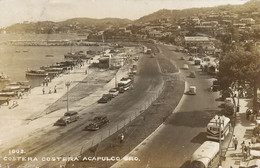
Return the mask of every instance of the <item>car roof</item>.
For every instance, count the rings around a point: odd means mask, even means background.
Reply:
[[[79,112],[73,111],[69,111],[64,114],[74,114]]]

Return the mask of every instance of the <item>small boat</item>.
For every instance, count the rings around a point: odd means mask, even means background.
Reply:
[[[2,73],[0,75],[0,82],[3,81],[10,81],[10,79],[6,74]]]
[[[28,81],[19,81],[21,82],[8,83],[10,84],[6,85],[4,89],[9,90],[7,89],[12,90],[18,90],[16,89],[21,90],[28,91],[32,88],[31,87],[28,83],[30,82]]]
[[[22,51],[16,50],[16,53],[20,53]]]
[[[9,92],[0,91],[0,97],[4,97],[2,96],[7,97],[16,96],[17,95],[16,92],[11,91]]]
[[[28,52],[28,50],[24,50],[23,52]]]
[[[48,76],[48,73],[44,70],[27,70],[26,72],[26,76],[42,76],[43,77]]]
[[[55,57],[52,55],[45,55],[45,57]]]
[[[73,53],[74,52],[69,52],[66,54],[64,56],[65,59],[86,59],[87,58],[87,54],[82,51],[80,51]]]

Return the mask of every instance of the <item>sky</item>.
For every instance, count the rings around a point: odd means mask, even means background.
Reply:
[[[49,20],[52,21],[60,21],[72,18],[78,17],[99,18],[113,17],[116,18],[126,18],[134,20],[157,11],[161,9],[183,9],[195,7],[209,7],[218,5],[231,4],[243,4],[249,0],[0,0],[0,27],[5,27],[15,23],[20,23],[24,21],[32,21],[32,22]]]

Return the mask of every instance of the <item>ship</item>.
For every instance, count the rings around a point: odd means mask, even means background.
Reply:
[[[16,91],[18,90],[23,91],[29,91],[31,88],[30,84],[29,86],[29,81],[17,81],[19,82],[15,82],[7,84],[3,90],[6,91]]]
[[[48,73],[44,70],[27,70],[26,72],[26,76],[35,76],[44,77],[48,76]]]
[[[87,59],[87,53],[86,55],[83,51],[79,51],[77,52],[73,53],[75,52],[69,52],[66,54],[64,56],[65,59]]]

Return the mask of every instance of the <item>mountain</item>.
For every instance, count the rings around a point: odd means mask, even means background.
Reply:
[[[179,10],[171,10],[163,9],[148,15],[142,17],[136,20],[135,19],[135,23],[145,23],[157,20],[160,18],[167,18],[171,20],[174,20],[179,19],[183,17],[189,17],[200,14],[213,13],[217,13],[223,11],[227,11],[233,13],[250,13],[256,11],[260,12],[260,0],[252,0],[245,3],[246,4],[238,5],[223,5],[214,7],[194,8]]]
[[[204,14],[217,13],[225,11],[232,13],[242,14],[245,13],[260,12],[260,0],[252,0],[242,5],[225,5],[213,7],[199,8],[195,8],[180,10],[169,10],[163,9],[148,15],[142,17],[134,21],[128,19],[110,18],[99,19],[85,18],[77,18],[69,19],[64,21],[58,22],[47,21],[32,23],[24,22],[26,23],[15,24],[6,28],[7,32],[24,33],[55,33],[59,32],[68,33],[66,32],[73,33],[85,33],[94,30],[100,31],[110,26],[122,27],[128,24],[135,23],[143,23],[152,22],[157,20],[161,18],[166,18],[173,22],[178,20],[181,18],[186,17],[197,16],[200,14]],[[259,20],[256,18],[257,22]]]
[[[37,22],[27,22],[15,24],[10,26],[4,29],[8,32],[19,33],[46,33],[62,32],[64,33],[69,32],[78,33],[83,32],[86,30],[94,27],[99,30],[102,30],[106,28],[111,25],[114,26],[118,26],[118,27],[126,25],[130,23],[132,23],[132,21],[128,19],[110,18],[99,19],[85,18],[72,18],[74,19],[69,19],[64,21],[58,22],[47,21]]]

